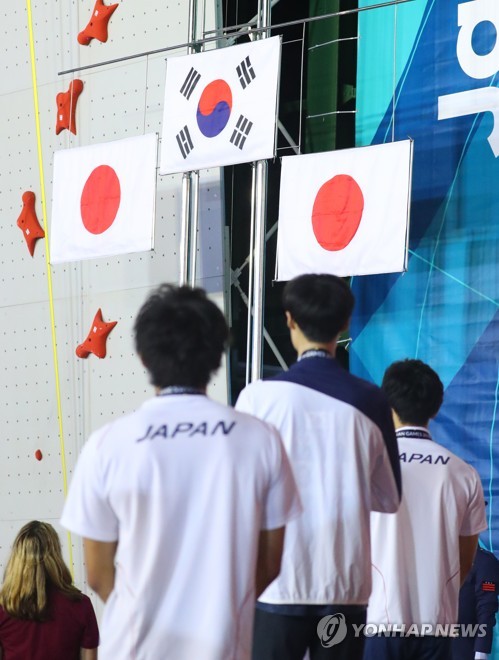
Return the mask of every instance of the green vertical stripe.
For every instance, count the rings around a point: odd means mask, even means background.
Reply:
[[[339,19],[332,18],[310,23],[308,27],[306,80],[305,129],[305,153],[333,150],[335,146],[336,124],[336,114],[330,114],[337,110],[337,84]],[[333,12],[339,11],[339,0],[309,0],[309,16],[317,16]]]

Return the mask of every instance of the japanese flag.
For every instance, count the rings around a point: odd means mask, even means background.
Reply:
[[[278,81],[281,43],[280,36],[254,42],[181,57],[168,58],[167,67],[160,165],[160,173],[165,174],[233,164],[274,157],[275,147]]]
[[[54,156],[53,192],[51,225],[50,260],[52,264],[150,250],[153,246],[155,206],[157,148],[157,134],[149,134],[112,142],[59,151]]]
[[[412,159],[412,141],[407,140],[387,144],[308,155],[286,157],[282,159],[277,251],[277,280],[288,280],[300,274],[321,272],[344,276],[397,272],[406,270]]]

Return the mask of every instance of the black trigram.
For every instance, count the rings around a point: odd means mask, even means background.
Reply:
[[[192,67],[189,72],[179,92],[189,101],[191,95],[199,81],[202,76]]]
[[[242,115],[240,115],[235,128],[229,141],[235,146],[242,150],[244,146],[247,137],[252,129],[253,123]]]
[[[191,137],[189,133],[187,125],[176,135],[176,138],[179,148],[184,159],[187,157],[194,147]]]
[[[244,89],[256,78],[253,68],[248,55],[236,68],[237,73],[242,87]]]

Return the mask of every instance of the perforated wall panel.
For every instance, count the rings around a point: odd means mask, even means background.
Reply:
[[[37,518],[57,525],[64,499],[64,479],[56,388],[56,365],[59,376],[63,450],[69,482],[78,454],[90,432],[114,417],[137,407],[152,391],[143,368],[133,351],[132,328],[134,316],[151,288],[162,281],[178,282],[181,199],[181,175],[157,177],[155,248],[150,252],[52,266],[53,334],[45,242],[38,241],[32,258],[16,222],[22,207],[22,192],[30,190],[36,194],[36,210],[41,223],[43,218],[26,2],[17,2],[0,8],[0,218],[0,337],[2,341],[0,395],[0,570],[2,574],[13,537],[25,522]],[[164,53],[95,68],[74,74],[57,75],[62,71],[187,42],[188,2],[161,0],[121,1],[109,24],[109,40],[104,45],[94,40],[87,48],[78,44],[77,35],[89,21],[95,0],[32,0],[33,36],[38,86],[41,158],[45,183],[47,219],[50,230],[53,153],[59,150],[154,132],[161,134],[165,64]],[[223,308],[222,213],[220,171],[201,172],[198,284],[206,288]],[[106,321],[118,321],[108,340],[108,356],[101,360],[92,355],[84,361],[76,357],[75,349],[85,338],[98,308]],[[76,76],[85,83],[77,107],[77,136],[65,131],[56,136],[56,94],[66,90]],[[72,543],[75,580],[85,589],[80,540],[60,531],[66,558],[70,562],[68,546]],[[215,27],[216,1],[200,2],[200,19],[207,29]],[[222,368],[210,391],[220,401],[227,398],[226,373]],[[185,49],[176,49],[172,55],[185,53]],[[39,449],[43,459],[34,457]]]

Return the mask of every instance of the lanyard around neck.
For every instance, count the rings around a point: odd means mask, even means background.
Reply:
[[[310,349],[305,351],[299,356],[298,361],[305,359],[319,357],[321,358],[332,359],[333,355],[328,351],[324,349]]]
[[[407,427],[407,428],[396,429],[396,434],[397,438],[403,438],[401,437],[410,438],[425,439],[432,440],[431,435],[426,429],[420,428],[411,428]]]
[[[158,392],[158,396],[181,395],[203,395],[206,393],[199,388],[187,386],[170,386],[165,388],[164,388]]]

